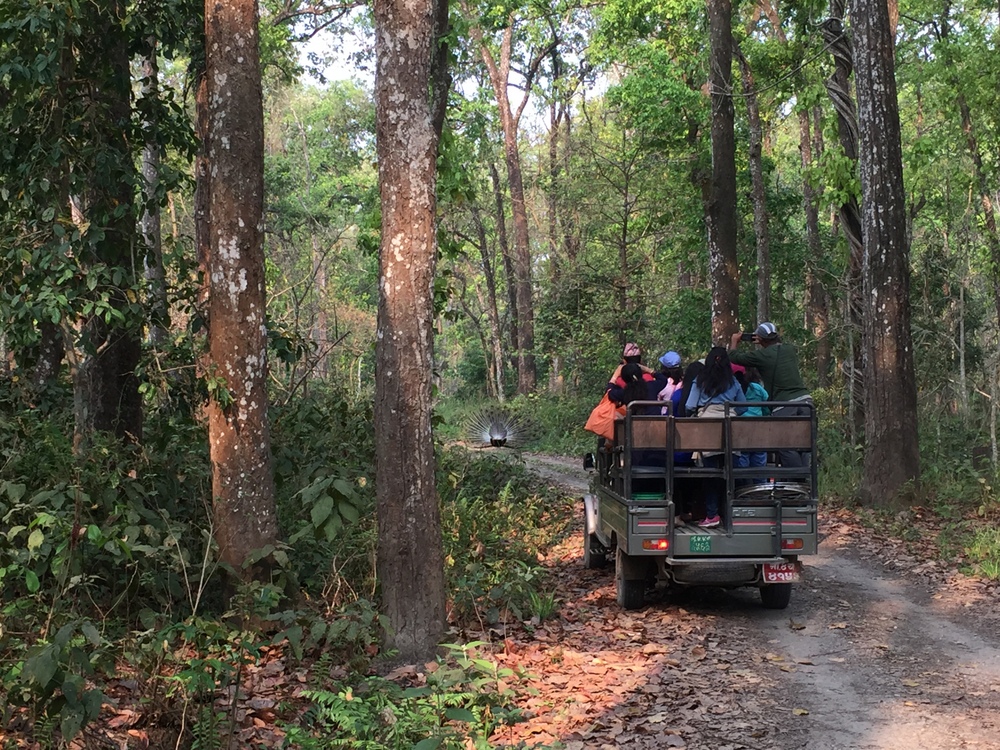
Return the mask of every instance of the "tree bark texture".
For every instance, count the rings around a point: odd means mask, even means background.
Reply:
[[[505,372],[505,357],[503,349],[503,335],[499,310],[495,264],[494,259],[495,255],[491,254],[485,224],[478,208],[473,205],[472,212],[477,234],[483,272],[487,287],[486,305],[490,331],[490,341],[484,349],[489,365],[493,395],[501,404],[506,401]]]
[[[725,345],[731,333],[738,329],[739,285],[737,257],[736,184],[734,117],[732,93],[732,5],[730,0],[706,0],[709,20],[711,52],[710,58],[712,173],[705,209],[712,294],[712,336],[714,344]]]
[[[894,72],[894,49],[886,0],[853,0],[852,21],[855,37],[855,63],[859,118],[859,135],[864,237],[863,271],[865,308],[863,345],[866,385],[865,424],[866,448],[860,495],[865,502],[878,505],[894,504],[907,483],[919,479],[916,389],[910,321],[909,290],[909,255],[898,102]]]
[[[519,395],[534,392],[536,385],[536,370],[534,350],[534,319],[532,265],[528,216],[518,138],[520,117],[529,98],[531,77],[527,77],[527,86],[521,103],[516,112],[512,107],[508,93],[512,60],[513,28],[512,21],[504,31],[499,54],[499,60],[495,59],[479,29],[472,29],[480,48],[483,60],[488,72],[496,101],[503,135],[505,163],[507,170],[513,234],[513,255],[514,285],[517,313],[518,330],[516,351]]]
[[[817,132],[815,149],[811,132],[810,109],[802,108],[799,112],[800,154],[803,177],[803,200],[808,256],[805,312],[807,329],[816,341],[816,357],[817,383],[823,389],[830,384],[829,370],[831,357],[831,345],[829,335],[829,296],[822,279],[824,256],[819,227],[819,196],[807,174],[814,161],[814,152],[818,156],[821,149],[821,133]]]
[[[88,221],[100,216],[105,221],[104,236],[94,247],[94,258],[84,260],[123,270],[124,282],[113,291],[111,304],[125,316],[125,322],[111,324],[95,317],[83,323],[95,350],[86,366],[80,369],[74,387],[82,391],[79,403],[85,404],[83,412],[78,412],[76,443],[81,448],[92,431],[110,432],[125,440],[141,443],[143,416],[136,373],[141,351],[139,332],[140,322],[130,308],[128,294],[135,281],[137,229],[133,211],[134,201],[131,185],[134,177],[132,153],[127,137],[131,112],[131,87],[128,41],[123,29],[125,2],[110,0],[90,5],[95,30],[88,60],[79,62],[78,69],[86,69],[94,84],[89,87],[88,96],[92,126],[91,138],[105,148],[106,160],[91,174],[84,212]]]
[[[206,165],[211,177],[207,208],[209,217],[207,280],[209,313],[209,356],[206,376],[228,391],[228,399],[216,394],[208,406],[210,453],[213,471],[214,529],[221,559],[243,577],[259,576],[260,571],[245,565],[252,554],[275,542],[278,536],[268,418],[264,261],[263,252],[263,116],[259,55],[257,0],[207,0],[205,7],[207,136]]]
[[[766,200],[766,188],[763,169],[762,149],[763,141],[763,129],[755,87],[755,80],[748,61],[734,39],[733,46],[740,67],[742,87],[747,108],[749,136],[748,157],[751,179],[751,199],[753,214],[753,223],[757,254],[757,321],[768,321],[771,317],[770,290],[770,246],[769,219]]]
[[[506,279],[510,343],[509,349],[512,353],[511,366],[513,370],[517,372],[517,360],[519,323],[516,290],[516,275],[514,269],[514,260],[510,247],[506,225],[506,216],[503,191],[499,171],[496,165],[491,160],[489,167],[494,198],[498,242]]]
[[[823,82],[837,114],[839,140],[845,157],[852,163],[858,163],[858,130],[857,111],[851,91],[850,78],[855,65],[851,39],[846,33],[843,21],[848,0],[831,0],[828,18],[821,23],[821,32],[834,57],[835,73]],[[851,197],[839,206],[838,214],[839,224],[848,241],[850,250],[847,279],[847,322],[854,332],[860,333],[863,329],[862,262],[864,242],[860,207],[856,199]],[[854,415],[855,433],[863,433],[865,386],[863,357],[859,346],[855,351],[850,372],[851,411]]]
[[[435,211],[436,162],[448,83],[442,38],[447,28],[447,0],[375,0],[377,66],[375,84],[378,169],[382,211],[382,229],[379,259],[379,297],[376,354],[376,391],[375,404],[378,529],[378,575],[381,587],[382,610],[391,624],[387,640],[403,660],[430,658],[445,630],[445,608],[443,554],[432,435],[433,286],[437,253]]]
[[[169,324],[165,274],[162,251],[161,210],[159,200],[159,177],[161,150],[157,133],[158,122],[157,111],[159,94],[156,39],[150,38],[149,48],[142,64],[143,81],[142,96],[146,110],[143,125],[145,141],[142,154],[143,198],[144,202],[141,220],[141,229],[145,248],[144,263],[144,274],[147,285],[149,314],[148,338],[155,348],[165,343]]]

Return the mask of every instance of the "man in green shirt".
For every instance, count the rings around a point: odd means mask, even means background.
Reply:
[[[732,334],[728,355],[732,363],[755,368],[759,371],[763,384],[771,399],[775,401],[802,402],[802,406],[794,405],[775,408],[771,416],[797,416],[810,414],[812,400],[799,372],[797,350],[792,346],[781,342],[775,324],[762,321],[753,334],[753,342],[760,347],[751,351],[739,350],[742,332]],[[780,464],[786,467],[807,465],[810,454],[794,451],[778,451]]]

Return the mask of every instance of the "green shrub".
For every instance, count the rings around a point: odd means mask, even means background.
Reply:
[[[475,618],[492,623],[508,618],[525,619],[533,614],[532,596],[541,586],[544,572],[538,563],[538,551],[543,551],[568,528],[570,511],[554,489],[540,484],[515,455],[502,452],[471,453],[460,449],[443,450],[439,463],[438,487],[442,498],[442,526],[445,531],[444,544],[447,584],[452,597],[452,615],[458,619]]]
[[[490,738],[499,728],[521,720],[512,684],[523,676],[508,668],[502,668],[475,653],[482,643],[447,645],[448,655],[437,659],[432,669],[414,679],[425,684],[404,687],[386,678],[368,676],[339,682],[326,689],[303,691],[312,704],[299,724],[288,727],[285,747],[306,750],[348,749],[355,750],[458,750],[491,748]]]

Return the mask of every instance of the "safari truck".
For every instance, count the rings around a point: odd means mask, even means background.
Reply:
[[[585,496],[584,566],[598,569],[614,554],[618,603],[625,609],[641,609],[647,589],[656,584],[670,586],[758,587],[763,607],[782,610],[789,604],[793,583],[800,579],[801,557],[818,553],[817,523],[816,416],[813,405],[795,401],[794,406],[809,406],[806,416],[737,417],[734,404],[726,404],[723,415],[715,417],[682,417],[660,413],[661,402],[637,401],[629,405],[623,418],[616,419],[614,441],[601,439],[596,453],[585,457],[585,466],[593,470],[590,493]],[[703,528],[681,518],[680,503],[697,503],[707,481],[718,483],[722,523],[716,528]],[[808,451],[812,458],[801,467],[781,467],[772,461],[777,451]],[[767,465],[741,468],[735,454],[766,453]],[[720,455],[724,458],[718,468],[698,459],[699,454]],[[786,402],[764,402],[770,409],[793,404]],[[693,460],[674,460],[692,454]]]

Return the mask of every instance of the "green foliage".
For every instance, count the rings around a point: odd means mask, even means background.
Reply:
[[[195,5],[182,0],[159,4],[145,17],[133,6],[125,18],[113,18],[105,6],[68,1],[43,4],[18,1],[4,4],[0,17],[0,84],[4,91],[4,106],[0,112],[0,127],[13,135],[0,146],[0,280],[0,311],[9,343],[30,355],[39,338],[39,326],[81,319],[101,322],[110,329],[138,331],[144,318],[142,284],[133,254],[142,183],[135,167],[138,146],[149,136],[166,149],[191,155],[194,142],[189,116],[170,86],[134,102],[127,68],[129,52],[148,53],[149,35],[156,35],[163,56],[181,55],[198,42]],[[93,353],[103,342],[100,327],[83,325],[68,344]],[[165,201],[168,192],[184,183],[183,173],[165,160],[156,201]],[[83,217],[71,213],[70,195],[76,200]],[[155,133],[149,133],[152,120],[157,122]]]
[[[51,726],[58,724],[61,741],[69,743],[87,723],[96,719],[106,698],[100,689],[92,685],[99,665],[108,658],[107,646],[94,624],[87,620],[77,620],[64,624],[50,640],[43,638],[30,646],[12,640],[8,633],[0,631],[0,643],[8,653],[15,648],[17,656],[9,662],[2,675],[2,685],[8,702],[1,715],[5,726],[12,710],[21,707],[27,708],[31,723],[39,727],[42,743],[51,744]]]
[[[444,542],[447,580],[453,616],[459,619],[475,618],[482,622],[497,623],[511,618],[526,619],[545,603],[531,598],[543,585],[544,573],[538,563],[538,554],[566,529],[569,522],[565,504],[554,502],[552,489],[538,486],[537,481],[512,454],[471,454],[458,449],[443,451],[439,460],[438,488],[442,498],[442,527],[446,532]]]
[[[978,527],[970,536],[965,550],[974,572],[987,578],[995,580],[1000,578],[1000,529],[993,527]]]
[[[307,654],[321,654],[319,663],[313,666],[312,672],[322,671],[324,662],[328,666],[334,658],[338,665],[345,665],[352,671],[363,672],[370,666],[371,656],[379,652],[378,645],[389,623],[368,599],[359,598],[320,615],[311,610],[292,610],[275,613],[267,619],[283,628],[271,639],[274,644],[287,643],[296,659],[301,659]]]
[[[307,592],[316,595],[330,586],[345,598],[333,602],[339,604],[357,598],[360,592],[373,589],[371,561],[375,550],[374,487],[372,468],[374,461],[374,439],[371,429],[371,403],[366,400],[355,401],[343,390],[317,387],[293,401],[272,407],[272,441],[279,520],[295,547],[292,563],[298,580]]]
[[[521,721],[521,714],[515,703],[513,685],[522,675],[478,655],[477,650],[484,644],[475,642],[464,645],[447,644],[448,655],[438,658],[419,686],[403,687],[391,680],[378,677],[368,677],[337,683],[326,689],[304,691],[304,696],[312,702],[303,722],[287,729],[287,747],[303,750],[323,750],[337,748],[357,750],[462,750],[469,748],[485,749],[493,746],[489,739],[499,728]]]

